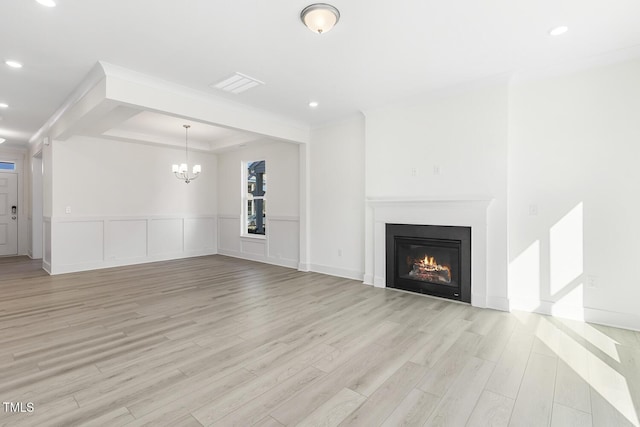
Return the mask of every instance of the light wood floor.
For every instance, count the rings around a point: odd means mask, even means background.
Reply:
[[[24,258],[0,261],[0,401],[34,403],[33,413],[6,413],[0,406],[0,424],[13,426],[76,425],[258,426],[323,425],[395,426],[400,425],[478,426],[482,425],[581,426],[637,425],[640,411],[640,334],[630,331],[556,319],[533,314],[498,312],[401,292],[369,287],[353,281],[218,256],[206,257],[51,277],[38,270],[39,264]]]

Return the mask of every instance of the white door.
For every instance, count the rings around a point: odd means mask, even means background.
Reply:
[[[18,232],[17,195],[17,175],[12,173],[0,173],[0,256],[7,255],[17,255]]]

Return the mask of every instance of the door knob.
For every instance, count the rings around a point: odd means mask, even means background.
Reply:
[[[16,216],[12,216],[12,219],[15,220],[16,218]]]

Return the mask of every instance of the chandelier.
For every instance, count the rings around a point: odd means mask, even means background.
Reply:
[[[196,179],[199,175],[201,171],[201,165],[194,165],[192,171],[192,175],[187,171],[189,170],[188,163],[188,130],[191,126],[186,124],[182,126],[185,128],[185,163],[181,163],[180,165],[174,164],[172,166],[172,171],[179,180],[184,180],[187,184]]]

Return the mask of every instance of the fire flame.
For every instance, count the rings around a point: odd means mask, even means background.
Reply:
[[[407,265],[412,266],[408,276],[421,280],[442,283],[451,283],[452,277],[450,266],[444,265],[440,265],[434,257],[426,255],[421,259],[412,259],[411,257],[407,257]]]
[[[436,262],[435,257],[429,257],[427,254],[423,259],[419,261],[418,265],[423,268],[427,271],[447,271],[450,275],[450,270],[449,266],[444,266],[440,265]]]

